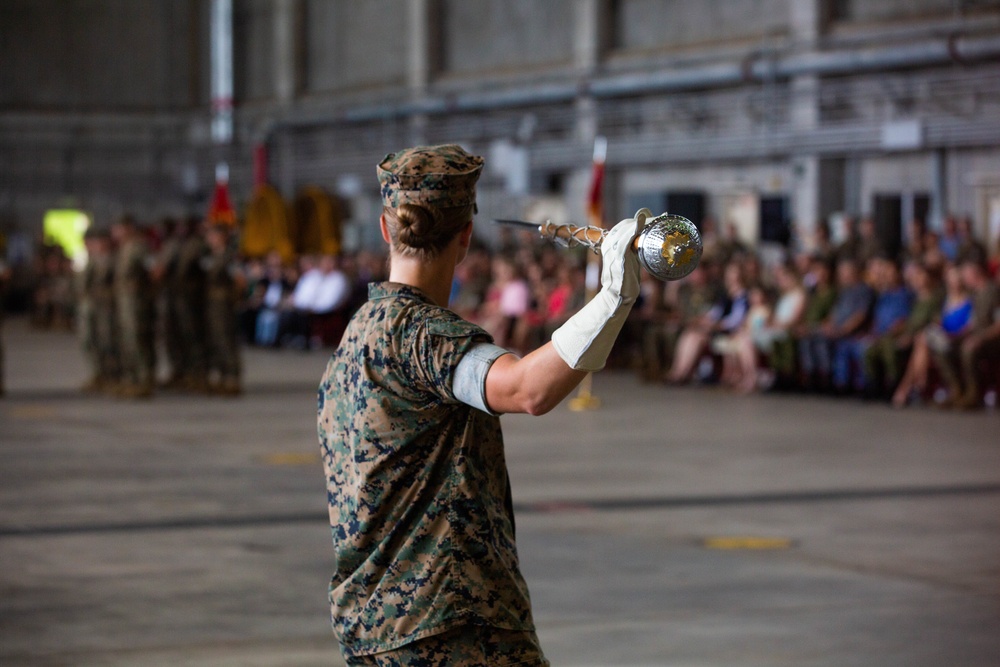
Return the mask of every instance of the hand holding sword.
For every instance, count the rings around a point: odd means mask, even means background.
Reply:
[[[686,218],[665,212],[648,220],[632,245],[642,267],[653,276],[664,281],[678,280],[688,275],[697,266],[702,254],[702,241],[696,226]],[[495,219],[494,223],[530,228],[538,232],[542,238],[550,240],[563,247],[586,246],[598,252],[609,230],[593,226],[581,226],[553,223],[549,221],[540,224],[522,220]]]

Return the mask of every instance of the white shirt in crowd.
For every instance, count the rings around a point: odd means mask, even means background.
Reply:
[[[307,271],[301,276],[296,284],[292,297],[292,303],[294,308],[300,310],[308,311],[312,310],[321,283],[322,283],[324,275],[318,268],[312,268]]]
[[[350,283],[345,273],[339,270],[335,269],[324,275],[314,296],[313,303],[310,309],[314,312],[323,313],[335,311],[346,303],[351,293]]]

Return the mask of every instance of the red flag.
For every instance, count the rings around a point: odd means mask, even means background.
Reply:
[[[220,164],[216,171],[216,182],[211,203],[206,218],[208,223],[233,227],[236,223],[236,214],[232,204],[228,189],[228,168]]]
[[[605,161],[607,142],[604,137],[598,137],[595,141],[594,150],[592,176],[588,199],[588,213],[591,225],[598,226],[603,226],[603,186],[605,170]]]

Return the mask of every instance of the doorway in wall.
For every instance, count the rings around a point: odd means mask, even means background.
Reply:
[[[901,247],[902,221],[902,196],[897,194],[874,194],[873,216],[878,236],[882,246],[892,257],[896,257]]]
[[[928,193],[917,192],[915,193],[874,193],[873,198],[872,215],[880,242],[891,257],[897,257],[904,241],[904,232],[909,221],[915,219],[927,222],[931,205],[931,198]]]
[[[706,198],[704,192],[692,191],[675,191],[666,193],[665,210],[670,213],[684,217],[690,220],[700,229],[706,213]]]
[[[706,196],[704,192],[696,191],[669,191],[667,192],[653,192],[633,193],[628,196],[628,210],[630,214],[644,207],[650,209],[655,216],[665,212],[684,217],[692,221],[700,230],[702,221],[706,214]]]
[[[768,195],[760,197],[760,241],[774,243],[787,246],[791,236],[789,217],[789,200],[787,196],[781,195]]]

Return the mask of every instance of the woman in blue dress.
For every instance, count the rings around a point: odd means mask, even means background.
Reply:
[[[892,402],[895,407],[902,407],[922,397],[927,387],[934,352],[945,353],[957,343],[972,323],[973,305],[972,297],[964,286],[959,267],[950,264],[945,270],[944,281],[946,293],[940,316],[936,322],[930,325],[915,337],[912,353],[903,377],[894,393]]]

